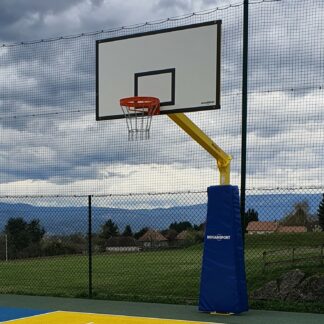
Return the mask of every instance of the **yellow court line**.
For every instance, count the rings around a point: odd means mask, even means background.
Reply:
[[[92,314],[84,313],[68,312],[59,311],[51,313],[40,315],[32,317],[10,321],[10,323],[25,324],[151,324],[160,324],[164,323],[169,324],[209,324],[206,322],[188,321],[182,320],[166,319],[162,319],[141,317],[137,317],[114,315]],[[208,322],[211,324],[212,322]]]

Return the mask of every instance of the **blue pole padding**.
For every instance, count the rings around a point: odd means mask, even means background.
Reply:
[[[244,260],[244,254],[239,199],[239,191],[237,186],[225,185],[220,186],[212,186],[208,188],[208,202],[206,226],[205,225],[204,248],[200,287],[199,310],[206,312],[233,313],[240,313],[248,310],[248,301]]]

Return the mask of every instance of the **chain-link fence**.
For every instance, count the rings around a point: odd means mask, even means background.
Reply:
[[[1,198],[0,206],[2,233],[0,240],[1,293],[12,293],[109,299],[197,304],[204,234],[204,226],[207,210],[207,194],[203,191],[153,194],[64,197],[15,197]],[[319,224],[318,211],[324,204],[323,196],[318,189],[267,192],[251,191],[247,197],[247,211],[242,229],[245,233],[245,254],[250,303],[266,299],[262,294],[263,286],[290,271],[297,268],[309,275],[323,271],[324,232]],[[281,296],[275,296],[275,300],[279,301]]]
[[[318,189],[303,189],[249,190],[247,198],[248,208],[244,218],[245,236],[245,255],[250,301],[253,306],[280,309],[290,309],[298,311],[318,311],[323,312],[323,308],[320,306],[324,295],[320,292],[323,275],[324,257],[323,253],[324,243],[324,199],[323,190]]]
[[[1,199],[0,210],[3,231],[0,240],[1,292],[43,295],[58,295],[62,296],[107,298],[112,299],[194,303],[197,299],[201,261],[204,225],[206,214],[206,192],[174,193],[153,195],[147,194],[139,195],[60,197],[10,197]]]
[[[197,298],[202,251],[203,233],[203,226],[206,214],[206,193],[175,193],[171,194],[93,197],[93,204],[99,206],[121,206],[117,208],[94,208],[93,213],[93,225],[99,232],[93,239],[93,245],[96,252],[93,261],[93,290],[95,295],[111,298],[136,300],[172,302],[195,302]],[[111,234],[113,231],[114,237],[108,238]]]
[[[1,147],[0,194],[0,264],[1,292],[44,295],[75,296],[116,299],[190,303],[197,303],[206,203],[206,187],[218,182],[215,161],[164,116],[154,118],[150,142],[128,142],[125,121],[95,122],[95,40],[221,19],[222,23],[222,71],[221,110],[191,113],[190,118],[232,156],[232,184],[240,185],[241,141],[243,1],[225,1],[218,8],[165,20],[68,37],[5,45],[0,48],[0,143]],[[323,272],[324,165],[323,152],[324,134],[323,93],[324,64],[323,54],[324,6],[322,0],[250,1],[248,83],[247,166],[246,174],[247,186],[246,210],[242,218],[242,229],[245,233],[245,253],[250,301],[253,306],[281,309],[323,311],[323,306],[316,303],[324,297],[320,295]],[[284,279],[286,275],[297,279],[289,286]]]
[[[0,250],[1,268],[0,275],[2,284],[0,289],[1,293],[11,293],[45,295],[76,296],[87,296],[88,292],[87,287],[88,279],[87,268],[87,258],[88,250],[87,241],[88,225],[87,220],[88,214],[87,199],[82,197],[26,197],[12,197],[1,200],[0,207],[2,232],[0,242]]]

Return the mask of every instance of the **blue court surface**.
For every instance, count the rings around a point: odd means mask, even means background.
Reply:
[[[324,323],[324,314],[312,314],[255,310],[251,310],[240,315],[236,316],[222,316],[199,312],[197,306],[126,302],[67,298],[31,296],[5,295],[0,295],[0,323],[21,324],[83,324],[87,323],[100,324],[185,324],[194,323],[198,324],[215,323],[238,324],[306,324],[317,324]]]
[[[8,321],[11,320],[15,320],[32,316],[44,314],[48,313],[50,311],[46,311],[42,310],[42,311],[28,309],[12,308],[8,308],[0,307],[0,322]]]
[[[153,323],[158,324],[177,324],[181,323],[186,324],[193,323],[200,324],[204,324],[207,322],[190,321],[180,320],[139,317],[120,315],[99,314],[61,311],[54,311],[50,312],[33,310],[14,308],[1,308],[0,309],[0,323],[23,324],[57,324],[57,323],[92,324],[149,324]]]

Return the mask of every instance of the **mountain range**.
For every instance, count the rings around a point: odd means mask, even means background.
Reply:
[[[161,230],[169,227],[172,222],[189,221],[190,223],[199,225],[205,221],[207,210],[207,204],[195,204],[193,205],[178,206],[166,208],[126,209],[122,208],[100,207],[92,207],[92,226],[93,232],[98,232],[103,223],[109,219],[114,221],[122,232],[128,223],[134,232],[139,230],[144,227],[148,227]],[[22,217],[27,221],[38,218],[48,234],[58,234],[65,235],[75,233],[87,233],[88,229],[88,206],[38,206],[33,204],[5,202],[3,198],[0,204],[0,232],[4,230],[5,225],[10,217]],[[322,198],[322,194],[264,194],[260,195],[248,195],[246,201],[246,209],[253,208],[258,212],[260,221],[269,221],[280,220],[293,210],[294,204],[305,201],[308,201],[310,215],[315,215],[318,207]]]

